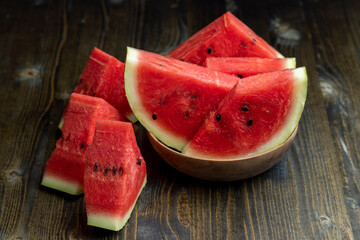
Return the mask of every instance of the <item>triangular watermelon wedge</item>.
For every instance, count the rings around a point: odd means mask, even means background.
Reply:
[[[118,121],[102,120],[98,120],[96,124],[96,129],[93,143],[86,149],[86,159],[84,179],[84,193],[88,223],[90,225],[112,230],[117,231],[122,228],[129,218],[142,189],[146,183],[146,165],[144,160],[137,145],[132,124]]]
[[[218,109],[211,113],[189,144],[184,148],[183,153],[190,156],[217,159],[234,159],[254,155],[265,152],[283,143],[291,134],[297,125],[303,110],[307,93],[307,76],[305,67],[294,69],[262,74],[240,80],[227,96],[220,104]]]
[[[95,47],[92,52],[79,78],[78,85],[75,87],[74,92],[86,95],[100,97],[115,107],[122,114],[128,118],[131,122],[136,122],[137,120],[132,112],[125,95],[124,84],[124,63],[107,53]]]
[[[202,122],[211,111],[216,110],[219,103],[235,85],[239,78],[234,76],[214,71],[207,68],[148,52],[128,47],[125,68],[125,88],[129,103],[135,115],[146,129],[152,133],[165,144],[180,151],[191,139],[195,134]]]
[[[257,35],[247,26],[232,14],[229,11],[196,33],[168,54],[169,57],[179,59],[199,65],[202,65],[207,57],[252,57],[275,58],[282,58],[283,56],[265,41]]]

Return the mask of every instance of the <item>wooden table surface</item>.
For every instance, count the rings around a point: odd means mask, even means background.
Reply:
[[[325,1],[305,0],[291,1],[270,0],[250,1],[168,1],[120,0],[98,1],[48,1],[44,0],[18,1],[4,0],[0,5],[0,191],[0,239],[228,239],[360,239],[360,106],[360,1],[341,0]],[[306,66],[309,78],[308,97],[294,144],[278,164],[261,175],[243,181],[224,183],[202,181],[185,175],[171,168],[153,150],[142,128],[138,133],[138,142],[148,166],[148,181],[128,222],[120,232],[114,232],[87,226],[83,196],[71,196],[40,186],[45,164],[55,146],[55,142],[60,135],[57,125],[65,106],[92,49],[96,46],[124,61],[127,45],[163,54],[168,52],[191,35],[225,12],[232,12],[287,57],[296,57],[298,66]]]

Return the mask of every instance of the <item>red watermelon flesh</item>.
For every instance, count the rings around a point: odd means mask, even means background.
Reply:
[[[91,225],[116,231],[121,229],[127,221],[139,195],[146,182],[146,167],[145,162],[136,143],[134,132],[131,123],[105,120],[98,120],[96,126],[96,130],[93,143],[86,149],[86,159],[84,181],[84,193],[88,220],[88,224]]]
[[[205,66],[211,69],[225,73],[230,74],[237,76],[241,78],[259,74],[269,72],[277,71],[287,69],[292,69],[296,67],[296,63],[295,58],[258,58],[254,57],[234,58],[222,58],[208,57],[205,62]]]
[[[267,151],[277,146],[286,140],[292,133],[299,121],[305,102],[307,90],[307,75],[304,67],[301,68],[262,74],[242,79],[223,100],[216,111],[211,113],[189,144],[184,148],[183,153],[190,156],[211,158],[232,159],[249,156]]]
[[[46,164],[42,185],[75,195],[83,193],[83,181],[85,158],[85,150],[88,145],[92,143],[95,130],[96,119],[128,120],[119,113],[116,109],[101,98],[94,97],[73,93],[70,98],[69,102],[63,115],[62,137],[57,141],[55,150]]]
[[[125,117],[119,113],[120,112],[104,100],[100,98],[88,96],[76,93],[71,94],[69,102],[63,115],[62,136],[63,139],[71,141],[74,145],[80,146],[83,144],[88,145],[92,143],[93,137],[95,131],[95,127],[96,119],[110,119],[124,121],[128,121]]]
[[[176,149],[181,150],[194,135],[210,111],[215,110],[220,102],[238,81],[238,78],[230,75],[214,71],[210,69],[145,51],[135,49],[128,47],[125,70],[125,86],[130,105],[136,116],[145,128],[167,145]]]
[[[283,56],[256,34],[253,31],[237,18],[229,12],[228,12],[211,23],[207,26],[196,33],[168,54],[169,57],[180,59],[196,64],[202,65],[207,57],[252,57],[275,58],[281,58]]]
[[[65,147],[56,147],[50,158],[46,164],[46,169],[42,181],[42,185],[75,195],[83,193],[83,178],[85,158],[85,149],[82,151],[72,145],[68,145]]]
[[[102,98],[115,107],[116,109],[130,120],[134,122],[136,121],[126,98],[124,87],[124,65],[121,61],[97,48],[94,48],[83,71],[80,76],[79,80],[79,84],[75,87],[74,92],[86,95],[99,97]]]

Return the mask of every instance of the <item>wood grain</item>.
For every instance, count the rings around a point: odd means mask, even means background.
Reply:
[[[197,1],[146,1],[142,0],[76,1],[7,1],[0,5],[0,84],[0,239],[360,239],[360,155],[360,111],[358,106],[360,102],[360,3],[351,0],[305,1]],[[298,134],[292,147],[278,164],[261,175],[242,181],[226,183],[208,182],[189,177],[168,166],[153,150],[142,127],[136,136],[148,168],[148,183],[140,197],[129,221],[120,232],[112,232],[87,226],[83,196],[74,197],[40,186],[45,164],[55,146],[55,141],[60,135],[57,125],[70,94],[93,47],[97,46],[124,61],[127,45],[163,54],[167,53],[184,40],[228,10],[232,12],[278,49],[286,56],[296,57],[298,66],[306,66],[309,78],[308,97]]]

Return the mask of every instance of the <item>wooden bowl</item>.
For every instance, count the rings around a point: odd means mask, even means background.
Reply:
[[[267,170],[276,164],[283,156],[292,143],[297,133],[298,125],[289,138],[283,143],[277,147],[264,153],[249,157],[236,159],[218,159],[218,160],[202,158],[196,158],[187,156],[168,147],[161,142],[151,133],[147,132],[150,142],[158,154],[170,165],[181,172],[194,177],[206,180],[217,181],[234,181],[249,178],[259,174]]]

